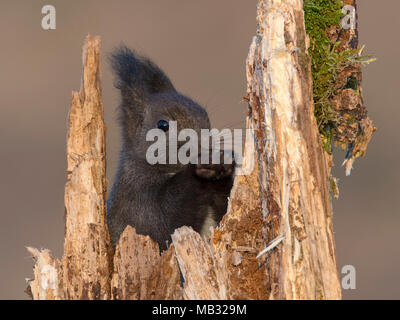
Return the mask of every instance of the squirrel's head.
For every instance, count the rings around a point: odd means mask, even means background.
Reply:
[[[158,66],[148,59],[135,53],[127,47],[123,46],[114,51],[111,57],[111,64],[116,76],[116,87],[121,91],[120,119],[122,130],[124,152],[131,154],[138,160],[146,160],[147,149],[155,142],[146,140],[147,133],[152,129],[161,129],[168,134],[172,121],[176,121],[178,134],[183,129],[194,129],[200,138],[200,129],[210,129],[210,122],[206,111],[199,105],[187,97],[177,92],[170,80]],[[164,166],[169,171],[175,171],[180,169],[180,164],[172,166]],[[184,143],[178,141],[178,147]],[[169,147],[167,139],[167,151]]]

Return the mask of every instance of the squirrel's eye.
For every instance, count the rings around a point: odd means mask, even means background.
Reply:
[[[165,132],[167,132],[169,128],[169,124],[168,121],[164,120],[160,120],[159,122],[158,120],[157,127]]]

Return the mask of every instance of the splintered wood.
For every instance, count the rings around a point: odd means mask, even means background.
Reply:
[[[29,285],[27,291],[33,300],[60,300],[64,298],[64,294],[62,286],[62,269],[60,261],[52,257],[49,250],[40,250],[28,247],[27,250],[31,254],[35,261],[34,272],[34,280],[28,280]]]
[[[252,42],[247,62],[247,78],[248,86],[246,98],[250,108],[247,126],[254,138],[254,148],[250,148],[251,139],[246,141],[245,154],[246,162],[250,162],[253,155],[255,161],[253,171],[247,175],[237,176],[231,194],[228,211],[220,225],[213,233],[209,242],[202,243],[192,230],[180,229],[172,236],[179,264],[185,280],[184,296],[195,299],[204,298],[204,288],[211,284],[213,290],[208,289],[208,298],[219,299],[341,299],[341,291],[336,262],[334,239],[332,227],[332,211],[329,199],[329,172],[328,159],[323,149],[313,111],[312,83],[309,57],[307,53],[302,1],[260,0],[258,6],[257,33]]]
[[[100,38],[87,36],[83,50],[83,74],[80,92],[73,92],[69,116],[67,146],[68,178],[65,188],[65,232],[64,255],[61,263],[51,257],[47,251],[31,251],[36,260],[35,275],[47,274],[45,270],[53,270],[53,274],[60,275],[52,278],[51,285],[44,287],[40,277],[36,277],[30,284],[34,299],[50,298],[65,299],[109,299],[111,295],[109,283],[112,269],[112,251],[106,221],[106,182],[105,131],[103,106],[101,92],[100,55]]]
[[[111,271],[111,264],[112,250],[106,220],[106,200],[107,194],[106,173],[104,113],[101,92],[100,53],[100,39],[88,37],[83,50],[83,73],[82,84],[80,92],[73,92],[69,120],[67,145],[68,177],[65,189],[65,236],[63,266],[64,273],[63,284],[67,299],[110,299],[109,279]]]
[[[73,92],[68,125],[67,153],[68,169],[68,178],[65,189],[65,231],[64,254],[61,262],[51,256],[49,250],[28,249],[35,261],[34,272],[35,278],[29,281],[28,291],[34,300],[54,299],[178,299],[182,297],[179,271],[173,247],[160,255],[158,247],[150,238],[135,234],[134,228],[127,228],[121,238],[114,255],[106,222],[106,158],[104,113],[101,92],[100,51],[100,38],[88,36],[83,47],[83,70],[82,83],[80,92]]]
[[[247,63],[248,92],[247,96],[252,112],[251,120],[256,131],[259,169],[258,189],[261,196],[264,222],[262,232],[265,243],[269,243],[281,235],[285,235],[283,240],[265,259],[269,299],[341,299],[341,289],[336,264],[334,237],[332,227],[332,212],[328,190],[329,172],[326,155],[322,148],[316,121],[313,115],[312,81],[310,67],[310,59],[307,54],[302,1],[293,0],[287,1],[265,0],[258,3],[258,32],[252,43]]]
[[[180,275],[178,265],[176,260],[173,245],[160,255],[158,244],[153,241],[147,236],[138,235],[134,228],[128,226],[121,236],[116,251],[114,259],[114,273],[111,285],[112,289],[113,299],[123,300],[132,299],[150,300],[151,299],[163,300],[168,299],[182,299],[182,291],[180,285]]]

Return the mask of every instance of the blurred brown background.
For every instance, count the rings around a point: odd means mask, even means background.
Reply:
[[[240,102],[245,92],[245,61],[251,39],[255,33],[256,0],[167,0],[120,0],[116,1],[94,0],[75,1],[57,0],[2,0],[0,6],[1,47],[0,52],[0,173],[1,216],[0,227],[0,299],[26,299],[24,277],[32,277],[32,262],[24,246],[44,247],[51,249],[56,256],[61,256],[63,241],[63,190],[66,176],[65,143],[67,114],[72,90],[79,89],[81,73],[81,47],[86,34],[101,35],[103,43],[103,92],[108,134],[108,178],[112,181],[116,166],[119,146],[119,130],[115,122],[118,97],[105,56],[122,41],[152,57],[168,73],[179,90],[206,106],[215,127],[242,127],[246,106]],[[340,166],[343,154],[337,153],[335,174],[340,180],[341,199],[334,201],[334,218],[339,270],[346,264],[355,265],[357,272],[357,289],[344,291],[344,298],[400,298],[399,201],[398,138],[398,121],[400,114],[397,101],[400,97],[399,63],[400,47],[397,40],[400,21],[397,16],[400,8],[400,2],[395,0],[380,1],[359,1],[360,42],[367,45],[367,51],[378,58],[377,62],[364,69],[364,93],[371,117],[378,128],[366,157],[355,162],[355,169],[350,177],[345,177]],[[45,31],[41,28],[41,8],[47,4],[55,5],[57,12],[57,30]]]

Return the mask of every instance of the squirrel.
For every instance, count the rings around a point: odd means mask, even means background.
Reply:
[[[191,128],[199,134],[201,129],[210,129],[210,122],[206,110],[197,103],[177,91],[168,77],[155,63],[125,46],[121,46],[110,55],[110,62],[116,78],[115,87],[120,90],[121,98],[119,109],[119,120],[121,128],[122,143],[118,167],[113,186],[107,201],[107,221],[112,243],[114,247],[128,224],[134,227],[138,234],[148,235],[159,244],[160,250],[165,250],[175,229],[184,226],[189,226],[203,235],[208,235],[211,226],[216,226],[226,212],[229,193],[232,187],[235,165],[234,161],[230,164],[181,164],[149,164],[146,158],[146,151],[152,142],[146,141],[146,134],[150,129],[158,128],[167,133],[170,121],[176,121],[178,128]]]

